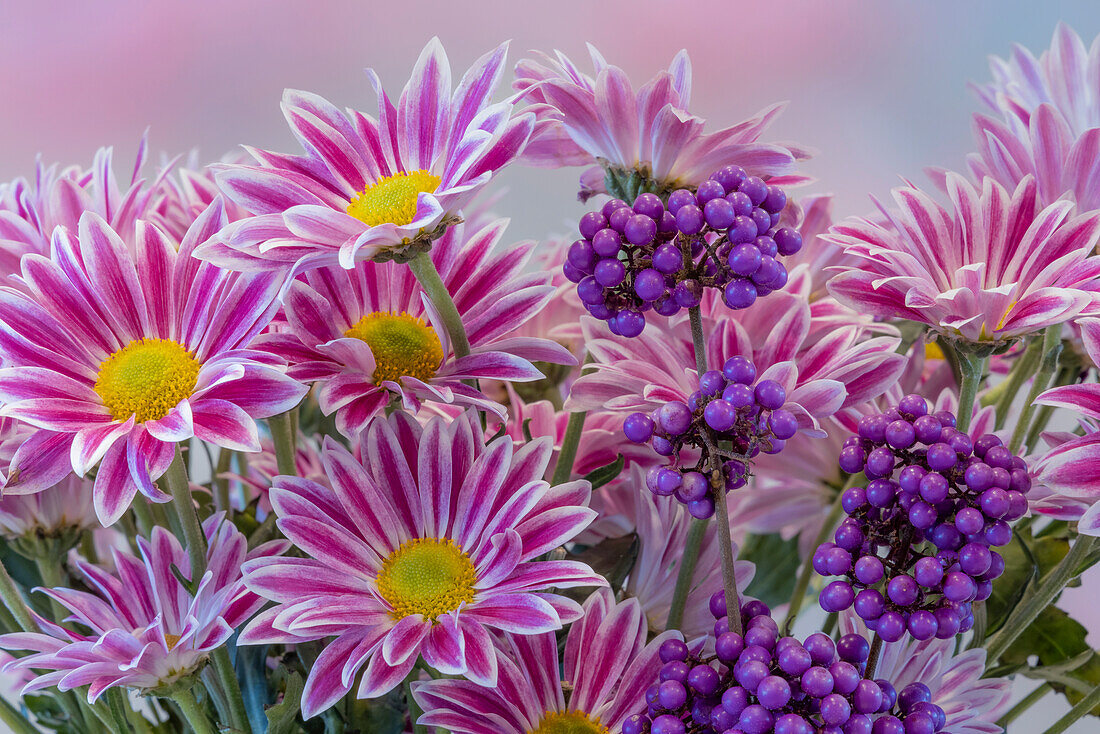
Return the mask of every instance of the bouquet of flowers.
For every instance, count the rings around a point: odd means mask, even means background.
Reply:
[[[130,179],[120,179],[103,149],[88,168],[39,165],[32,177],[0,185],[0,535],[1,716],[13,732],[402,734],[984,734],[998,732],[1043,696],[1065,696],[1072,707],[1046,734],[1100,712],[1100,658],[1057,600],[1100,556],[1100,80],[1100,49],[1060,26],[1049,51],[994,60],[967,172],[931,171],[932,190],[905,183],[871,214],[834,221],[829,196],[798,196],[805,147],[763,140],[779,105],[718,131],[689,110],[693,76],[686,52],[639,88],[592,47],[590,72],[560,53],[519,60],[508,97],[498,100],[508,45],[489,51],[455,81],[441,43],[430,41],[398,96],[369,70],[378,112],[344,111],[311,92],[287,90],[281,108],[303,151],[291,155],[252,148],[208,166],[176,158],[147,175],[145,139]],[[582,167],[579,197],[587,208],[570,239],[510,244],[489,192],[496,174],[511,165]],[[1013,706],[1008,687],[1015,677],[1034,678],[1032,692]]]

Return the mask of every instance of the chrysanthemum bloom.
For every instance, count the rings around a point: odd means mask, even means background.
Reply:
[[[507,436],[484,444],[480,427],[468,413],[453,420],[434,418],[423,427],[403,411],[371,422],[362,445],[363,463],[328,439],[322,455],[332,490],[307,480],[280,476],[269,494],[281,532],[309,557],[259,560],[245,565],[248,587],[279,604],[259,615],[240,636],[241,644],[291,643],[333,637],[311,668],[302,699],[302,713],[307,719],[329,707],[349,691],[359,670],[366,665],[357,694],[361,698],[379,697],[400,683],[420,658],[441,673],[466,677],[489,687],[497,684],[498,666],[489,629],[529,635],[553,631],[581,616],[580,605],[548,589],[600,585],[607,583],[582,562],[533,560],[572,538],[591,521],[595,513],[587,508],[590,486],[581,480],[551,487],[541,479],[552,450],[548,439],[534,440],[518,450]]]
[[[1011,680],[1004,678],[984,678],[986,651],[980,647],[954,655],[955,639],[917,641],[907,636],[900,641],[882,644],[874,678],[888,680],[898,692],[913,683],[924,684],[929,690],[932,702],[946,713],[946,722],[941,731],[953,734],[1000,734],[1004,729],[995,722],[1010,708]],[[845,634],[858,633],[871,641],[872,635],[855,614],[849,611],[841,614],[840,621],[841,632]]]
[[[728,358],[739,355],[749,358],[758,368],[758,379],[772,379],[782,384],[788,399],[783,408],[797,415],[800,430],[816,436],[824,435],[817,422],[843,408],[862,403],[883,393],[904,369],[905,357],[894,352],[900,340],[893,336],[871,336],[867,327],[857,320],[840,327],[830,312],[827,330],[813,316],[811,304],[800,296],[779,291],[768,298],[768,302],[731,313],[718,300],[704,301],[704,332],[707,336],[707,358],[710,369],[720,369]],[[666,401],[685,401],[698,385],[690,328],[686,317],[678,317],[664,325],[656,323],[641,336],[628,339],[615,337],[592,319],[583,319],[589,351],[595,358],[595,371],[582,376],[574,383],[566,407],[571,410],[603,408],[621,412],[652,411]]]
[[[532,361],[575,365],[575,358],[559,344],[545,339],[504,336],[536,314],[554,293],[544,274],[523,273],[534,242],[523,243],[493,254],[507,221],[499,220],[465,238],[462,226],[453,228],[437,242],[430,255],[454,302],[471,346],[471,354],[456,357],[447,330],[409,267],[395,263],[361,262],[348,271],[335,266],[311,270],[292,283],[283,300],[289,331],[264,335],[256,341],[256,347],[268,350],[289,362],[289,376],[318,386],[318,402],[325,415],[335,413],[339,431],[352,438],[395,397],[408,411],[418,411],[424,402],[473,406],[503,415],[505,409],[464,380],[490,379],[529,381],[543,377]]]
[[[1073,203],[1063,200],[1042,208],[1034,177],[1025,177],[1013,192],[986,178],[980,191],[957,173],[945,178],[951,208],[944,208],[924,192],[909,186],[893,190],[897,211],[878,205],[887,221],[880,223],[854,217],[835,226],[824,238],[860,258],[859,266],[846,268],[829,281],[829,292],[849,307],[884,318],[902,318],[922,323],[952,339],[989,344],[1004,343],[1095,310],[1100,302],[1100,258],[1092,254],[1100,232],[1100,213],[1071,217]]]
[[[591,165],[581,176],[581,197],[608,192],[632,202],[633,197],[624,187],[635,173],[634,194],[641,190],[671,190],[681,186],[693,187],[724,166],[736,164],[774,184],[793,184],[807,180],[793,173],[798,159],[809,157],[807,152],[792,146],[759,142],[759,138],[783,106],[775,104],[742,123],[711,133],[702,132],[706,121],[688,112],[691,89],[691,66],[686,50],[677,54],[670,66],[635,92],[622,68],[608,64],[595,48],[588,45],[596,79],[583,74],[567,57],[557,51],[554,58],[540,53],[539,60],[523,59],[517,64],[513,88],[524,93],[539,121],[522,160],[531,165],[549,167]]]
[[[504,635],[498,684],[490,689],[465,680],[436,680],[413,684],[414,697],[425,713],[417,722],[422,725],[440,727],[456,734],[566,734],[621,734],[623,722],[631,715],[645,711],[645,689],[656,676],[661,665],[657,650],[666,639],[680,638],[677,632],[665,632],[646,644],[648,628],[637,600],[630,599],[617,603],[609,589],[595,592],[584,604],[584,616],[572,624],[566,638],[563,662],[559,663],[558,645],[553,632],[530,636]],[[570,690],[567,703],[563,690]]]
[[[248,552],[246,538],[219,512],[202,523],[208,543],[207,568],[193,595],[173,573],[173,565],[186,577],[191,577],[188,553],[165,528],[155,527],[151,539],[138,538],[141,559],[120,551],[114,551],[115,574],[81,560],[76,565],[91,593],[65,588],[39,589],[72,612],[70,619],[91,631],[87,634],[64,628],[38,618],[40,633],[16,633],[0,636],[0,648],[35,652],[4,665],[5,675],[38,669],[52,671],[38,676],[23,688],[23,694],[55,685],[62,691],[88,685],[88,701],[93,702],[106,690],[117,685],[147,691],[167,685],[199,668],[212,650],[225,644],[235,631],[265,603],[245,587],[240,572],[242,562],[281,553],[290,545],[284,541],[273,541]]]
[[[1054,447],[1038,459],[1031,472],[1039,485],[1028,495],[1033,510],[1060,519],[1077,520],[1080,533],[1100,536],[1100,384],[1089,383],[1056,387],[1045,392],[1036,400],[1040,404],[1064,408],[1078,413],[1084,435],[1052,432],[1043,436]],[[1100,360],[1100,319],[1090,318],[1078,320],[1086,350],[1093,361]]]
[[[380,102],[378,119],[351,109],[346,114],[318,95],[294,90],[285,91],[282,106],[290,127],[307,152],[305,156],[290,156],[249,148],[256,165],[228,165],[216,176],[219,184],[232,200],[259,216],[233,224],[198,252],[199,256],[236,269],[285,268],[297,263],[300,269],[337,264],[349,269],[355,261],[431,241],[491,179],[523,150],[535,122],[531,114],[513,115],[513,102],[491,103],[508,49],[505,43],[476,61],[452,93],[450,65],[440,41],[434,37],[424,49],[395,107],[372,69],[367,72]]]
[[[77,237],[63,227],[55,230],[52,260],[30,253],[21,262],[26,292],[0,288],[0,385],[1,415],[15,417],[39,429],[16,452],[4,491],[18,494],[42,490],[42,477],[64,476],[70,466],[81,477],[101,460],[94,487],[95,508],[101,522],[109,526],[126,510],[138,490],[156,502],[171,499],[154,484],[173,460],[176,443],[194,436],[224,448],[242,451],[260,450],[255,420],[294,408],[307,389],[282,373],[274,357],[246,349],[254,336],[267,325],[278,306],[279,278],[272,274],[244,275],[227,272],[191,257],[195,244],[206,239],[225,222],[217,202],[198,219],[179,246],[155,226],[139,223],[136,252],[132,252],[98,214],[82,214]],[[38,481],[23,483],[24,476]]]
[[[1036,176],[1041,203],[1050,204],[1069,193],[1083,212],[1100,208],[1100,95],[1095,69],[1100,65],[1100,42],[1094,41],[1088,51],[1078,35],[1065,24],[1058,24],[1049,49],[1037,58],[1026,49],[1016,46],[1010,59],[991,58],[992,83],[974,87],[981,99],[1003,118],[1003,122],[981,115],[975,115],[974,126],[978,151],[968,157],[968,167],[977,180],[988,175],[1011,189],[1027,175]]]
[[[113,149],[100,147],[89,170],[74,165],[60,169],[57,164],[46,166],[38,161],[33,181],[21,178],[9,183],[0,183],[0,275],[18,274],[21,256],[30,252],[49,257],[52,234],[57,225],[76,231],[81,214],[89,210],[101,216],[126,243],[134,243],[138,220],[155,223],[179,238],[199,211],[184,219],[165,215],[174,193],[165,178],[172,164],[159,169],[151,182],[140,177],[148,155],[147,137],[143,136],[137,149],[135,165],[128,184],[121,186],[112,166]]]

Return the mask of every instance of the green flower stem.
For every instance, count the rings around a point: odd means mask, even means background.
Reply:
[[[222,646],[210,653],[214,669],[221,684],[228,706],[230,718],[230,723],[234,729],[250,734],[252,730],[247,714],[242,692],[226,647]]]
[[[181,687],[171,693],[171,698],[177,705],[184,718],[196,734],[217,734],[216,730],[190,690]]]
[[[695,569],[699,559],[700,550],[707,526],[707,520],[693,519],[681,557],[679,570],[675,586],[672,600],[666,624],[666,629],[681,629],[687,599],[693,579]]]
[[[586,411],[571,412],[556,465],[551,480],[551,485],[555,486],[566,482],[570,479],[578,450],[587,413]]]
[[[1068,583],[1078,575],[1083,562],[1100,544],[1100,538],[1080,534],[1064,558],[1040,580],[1038,586],[1024,597],[1023,601],[1012,611],[1003,626],[988,640],[986,670],[991,669],[1019,636],[1038,616],[1052,604]]]
[[[689,309],[689,314],[697,373],[700,378],[706,370],[706,346],[705,337],[703,333],[702,320],[700,308],[697,306]]]
[[[586,411],[571,412],[556,465],[551,480],[551,485],[555,486],[568,481],[571,477],[587,413]],[[586,367],[594,361],[590,353],[586,358],[581,368],[582,376]]]
[[[866,672],[863,676],[868,679],[872,679],[876,670],[883,642],[882,638],[876,632],[873,638],[866,667]]]
[[[5,699],[0,696],[0,720],[15,734],[41,734],[41,731],[36,727],[19,711],[10,703]]]
[[[181,451],[177,444],[175,456],[165,476],[176,511],[182,523],[191,569],[190,581],[196,585],[206,572],[208,547],[191,494],[187,472]],[[215,671],[228,700],[233,727],[244,732],[250,732],[241,691],[225,648],[221,648],[212,654]]]
[[[1041,393],[1045,391],[1057,367],[1062,348],[1061,343],[1061,323],[1047,327],[1044,333],[1041,350],[1042,354],[1041,365],[1026,399],[1009,443],[1009,450],[1014,454],[1018,453],[1025,439],[1036,400]]]
[[[812,562],[812,553],[816,548],[827,540],[834,531],[838,520],[843,511],[841,502],[845,489],[853,485],[855,478],[861,474],[856,474],[851,477],[837,495],[821,528],[811,547],[811,553],[803,562],[789,605],[788,611],[783,624],[783,628],[788,634],[801,609],[810,581],[814,573]]]
[[[36,555],[34,561],[44,587],[53,588],[62,587],[66,585],[63,562],[63,558]],[[70,613],[55,599],[49,598],[50,608],[54,622],[59,623]]]
[[[186,545],[191,567],[190,579],[193,584],[197,584],[207,569],[207,542],[200,523],[189,485],[188,475],[183,456],[177,443],[173,460],[165,474],[164,478],[173,499],[173,506],[182,526],[184,537],[180,539]]]
[[[1100,686],[1097,686],[1068,712],[1045,731],[1044,734],[1061,734],[1067,730],[1071,725],[1089,713],[1098,705],[1100,705]]]
[[[0,562],[0,596],[22,631],[37,633],[39,630],[22,596],[6,568]]]
[[[456,358],[467,356],[470,352],[470,346],[461,317],[451,296],[427,252],[421,252],[408,262],[409,267],[442,319],[449,335]]]
[[[725,487],[720,487],[715,492],[716,498],[714,519],[717,527],[717,532],[722,569],[724,592],[727,609],[727,618],[730,630],[740,635],[743,631],[740,610],[740,600],[736,583],[735,570],[735,562],[726,497]]]
[[[997,723],[998,726],[1007,729],[1008,725],[1012,722],[1051,691],[1049,683],[1043,682],[1009,710]]]
[[[140,534],[146,538],[150,537],[153,528],[156,523],[153,516],[152,511],[148,503],[143,496],[140,495],[135,497],[131,505],[137,529]]]
[[[1013,402],[1026,380],[1033,376],[1040,363],[1043,339],[1032,339],[1023,355],[1018,358],[1009,376],[989,392],[997,391],[1000,395],[995,408],[996,413],[995,430],[1003,429]]]
[[[280,475],[296,476],[296,440],[291,413],[295,412],[293,410],[268,418],[268,425],[272,435],[276,455],[277,469]]]
[[[231,508],[229,496],[229,483],[228,478],[224,476],[230,469],[232,459],[234,452],[228,449],[222,448],[219,453],[212,480],[216,505],[221,510],[229,512]]]
[[[123,734],[132,734],[133,730],[129,718],[127,714],[130,710],[123,696],[121,688],[116,687],[112,687],[103,694],[113,721],[119,732]]]
[[[960,432],[968,433],[973,413],[973,408],[977,393],[984,376],[984,372],[988,359],[988,355],[980,356],[975,353],[960,349],[958,353],[961,381],[959,395],[959,403],[956,427]]]

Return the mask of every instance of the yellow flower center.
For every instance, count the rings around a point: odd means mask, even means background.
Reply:
[[[164,339],[139,339],[130,343],[107,358],[100,366],[94,387],[115,420],[125,420],[134,415],[136,423],[161,419],[175,406],[194,391],[200,366],[192,354],[175,341]]]
[[[571,712],[548,712],[544,717],[537,728],[533,730],[528,734],[609,734],[609,730],[600,724],[598,718],[594,720],[589,718],[586,714],[578,711]]]
[[[374,312],[365,316],[345,332],[345,336],[360,339],[370,346],[376,366],[372,377],[376,385],[388,380],[396,381],[403,376],[413,377],[424,382],[429,381],[436,373],[444,357],[441,342],[434,330],[421,319],[405,313]]]
[[[387,223],[398,225],[406,225],[413,221],[416,215],[418,195],[423,192],[434,192],[441,182],[442,178],[423,170],[417,170],[385,176],[366,188],[352,199],[347,208],[347,213],[372,227]]]
[[[168,634],[164,635],[168,650],[171,651],[178,644],[181,637],[180,635]]]
[[[445,613],[457,609],[461,603],[472,603],[475,594],[476,570],[468,555],[449,538],[419,538],[406,542],[385,559],[376,580],[380,594],[394,607],[391,616],[396,620],[416,613],[432,620]]]
[[[944,360],[945,356],[941,348],[937,342],[934,341],[930,341],[925,344],[925,360]]]

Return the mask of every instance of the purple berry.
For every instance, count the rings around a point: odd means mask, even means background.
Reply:
[[[723,292],[723,299],[727,306],[733,309],[738,310],[747,308],[753,305],[759,296],[759,290],[751,281],[739,278],[735,278],[726,285]]]
[[[624,234],[627,240],[632,244],[639,246],[646,245],[650,243],[656,235],[657,225],[653,218],[642,214],[637,214],[632,216],[626,221],[624,229]]]
[[[625,420],[623,426],[624,433],[629,440],[636,443],[642,443],[648,441],[652,435],[654,428],[654,424],[651,418],[645,414],[636,412],[628,416]]]
[[[644,301],[653,302],[663,295],[667,290],[663,274],[654,269],[644,269],[635,276],[634,283],[634,289],[636,294]]]
[[[786,401],[786,393],[783,387],[777,381],[766,379],[757,383],[754,389],[754,393],[756,401],[762,407],[767,409],[774,410],[781,408]]]
[[[607,226],[607,218],[600,212],[589,212],[581,217],[579,224],[579,230],[581,235],[586,239],[590,239],[600,230]]]
[[[703,211],[699,206],[692,204],[688,204],[676,211],[675,216],[678,229],[685,235],[694,235],[702,231],[705,221]]]

